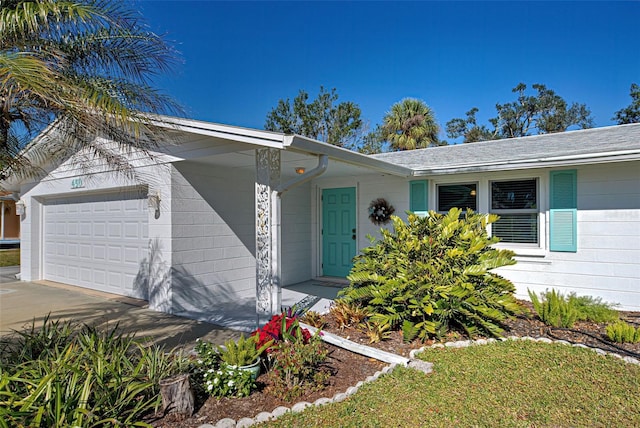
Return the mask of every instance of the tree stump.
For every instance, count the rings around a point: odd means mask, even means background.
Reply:
[[[179,375],[164,379],[159,382],[161,396],[164,414],[174,414],[180,416],[190,417],[194,411],[194,395],[190,387],[189,377],[188,373]]]

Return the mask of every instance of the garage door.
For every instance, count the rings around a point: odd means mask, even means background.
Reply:
[[[140,270],[142,274],[148,258],[148,221],[146,192],[139,191],[91,195],[80,197],[46,200],[44,207],[44,279],[85,287],[117,294],[147,299],[147,293],[144,286],[136,285],[136,278]]]

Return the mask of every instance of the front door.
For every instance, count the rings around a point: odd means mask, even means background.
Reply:
[[[323,223],[322,232],[323,251],[322,258],[323,276],[346,277],[352,268],[352,260],[356,253],[356,190],[353,186],[348,188],[323,189],[322,194]]]

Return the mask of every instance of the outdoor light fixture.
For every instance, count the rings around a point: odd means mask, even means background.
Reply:
[[[470,191],[470,195],[472,196],[476,196],[476,190],[474,189]]]
[[[16,208],[16,215],[21,216],[25,214],[26,210],[26,206],[24,202],[25,201],[20,200],[15,204]]]
[[[298,174],[304,174],[306,169],[303,167],[295,167],[295,172]]]
[[[160,202],[161,200],[159,192],[158,193],[152,194],[148,194],[148,207],[156,212],[160,210]]]

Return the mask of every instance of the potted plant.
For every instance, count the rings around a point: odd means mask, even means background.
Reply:
[[[247,338],[242,334],[237,341],[230,340],[225,343],[224,347],[218,347],[218,352],[222,361],[228,365],[235,367],[241,370],[246,370],[252,372],[252,378],[255,380],[259,374],[261,361],[260,356],[271,344],[271,342],[265,343],[259,349],[257,346],[257,341],[255,337],[251,336]]]

